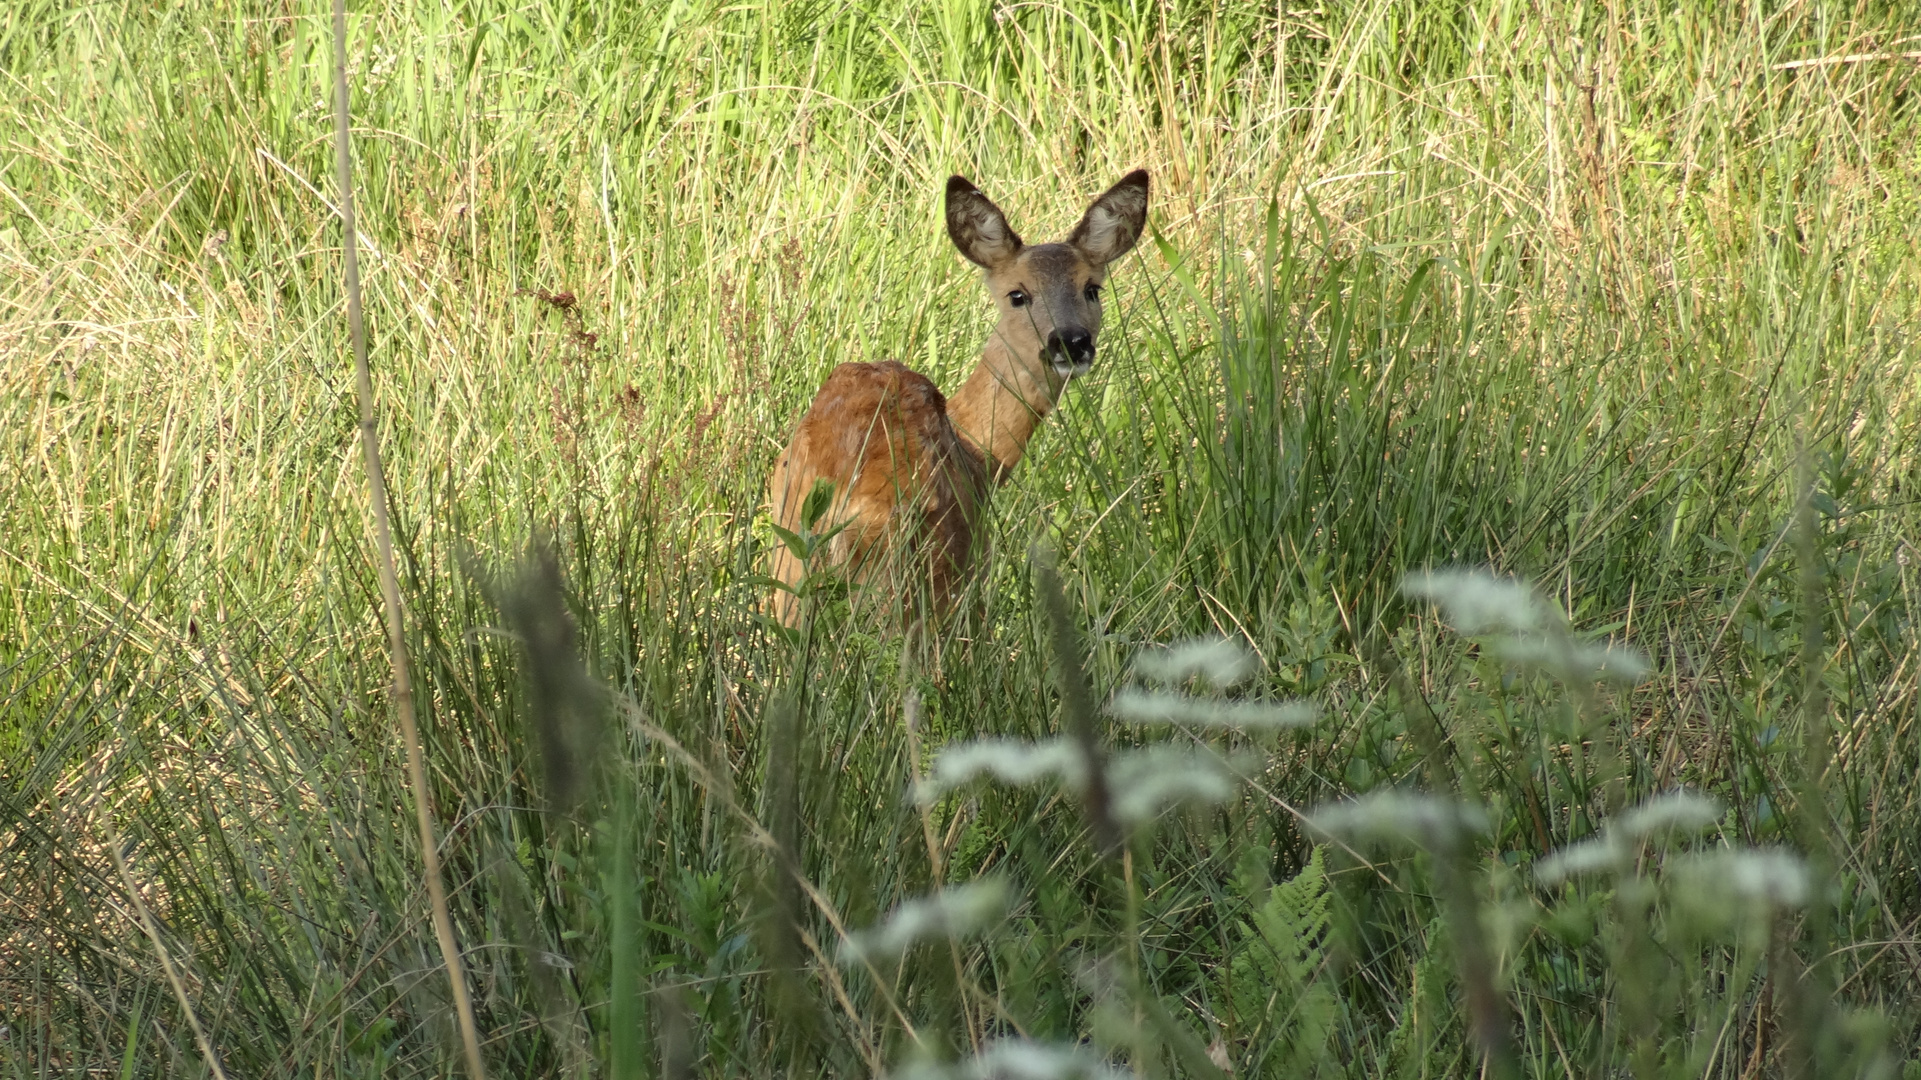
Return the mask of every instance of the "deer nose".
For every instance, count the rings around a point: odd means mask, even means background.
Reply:
[[[1052,330],[1047,339],[1047,351],[1053,357],[1066,360],[1076,365],[1090,364],[1095,355],[1095,342],[1092,334],[1082,327]]]

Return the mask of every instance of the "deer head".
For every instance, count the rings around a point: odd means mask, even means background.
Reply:
[[[1000,344],[1024,375],[1039,375],[1052,396],[1069,377],[1087,374],[1094,360],[1102,318],[1101,294],[1108,266],[1134,247],[1144,227],[1149,193],[1148,173],[1136,169],[1097,198],[1062,242],[1027,245],[1009,225],[1002,211],[969,181],[956,175],[947,182],[945,224],[958,251],[983,269],[986,285],[1000,312],[990,345]]]

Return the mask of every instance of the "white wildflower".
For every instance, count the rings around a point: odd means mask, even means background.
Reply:
[[[1534,635],[1504,638],[1496,644],[1495,650],[1502,659],[1515,665],[1543,668],[1568,681],[1590,681],[1600,679],[1631,685],[1643,680],[1650,669],[1646,661],[1638,651],[1629,648],[1578,642],[1559,635]]]
[[[1771,908],[1799,907],[1806,904],[1811,894],[1812,885],[1806,864],[1799,856],[1778,848],[1762,849],[1724,849],[1694,856],[1677,866],[1677,875],[1688,887],[1697,903],[1726,905],[1730,899]]]
[[[850,934],[839,952],[843,965],[896,957],[921,940],[932,938],[953,938],[975,932],[998,921],[1007,911],[1010,891],[1004,879],[990,878],[934,892],[934,894],[902,903],[878,926]]]
[[[1677,790],[1656,796],[1610,821],[1600,835],[1559,850],[1535,865],[1535,876],[1542,884],[1551,885],[1581,873],[1622,870],[1631,856],[1635,842],[1662,832],[1697,833],[1717,822],[1721,814],[1720,803],[1691,791]]]
[[[1451,847],[1464,832],[1484,832],[1489,824],[1481,809],[1451,800],[1389,790],[1319,808],[1309,817],[1309,826],[1323,834],[1367,841],[1395,841],[1426,848]]]
[[[976,1057],[951,1065],[920,1063],[891,1074],[891,1080],[1125,1080],[1130,1074],[1112,1068],[1098,1057],[1079,1046],[1048,1044],[1020,1039],[1008,1039],[991,1043]]]
[[[1577,660],[1597,677],[1626,685],[1634,685],[1644,680],[1652,669],[1645,656],[1637,650],[1628,647],[1611,645],[1600,646],[1582,645],[1577,648]]]
[[[1130,724],[1169,723],[1195,727],[1220,728],[1248,731],[1307,727],[1319,718],[1318,708],[1303,702],[1267,703],[1263,702],[1219,701],[1159,691],[1142,691],[1129,688],[1119,691],[1109,703],[1108,713]]]
[[[1221,803],[1234,797],[1237,787],[1223,760],[1212,754],[1190,752],[1167,747],[1157,747],[1118,755],[1111,760],[1107,772],[1112,799],[1111,807],[1114,818],[1122,824],[1135,824],[1152,819],[1166,807],[1181,802]]]
[[[1470,636],[1499,631],[1518,633],[1536,632],[1558,624],[1555,614],[1527,585],[1513,579],[1499,578],[1483,570],[1446,570],[1409,574],[1402,580],[1402,592],[1408,596],[1433,600],[1441,606],[1451,624],[1459,631]]]
[[[983,775],[1017,786],[1032,785],[1053,775],[1070,787],[1078,788],[1085,785],[1085,761],[1079,747],[1064,739],[1057,738],[1038,742],[1003,739],[986,739],[946,747],[934,762],[929,776],[914,785],[913,798],[923,804],[927,804]]]
[[[1721,819],[1722,807],[1718,801],[1691,791],[1677,790],[1656,796],[1620,816],[1609,828],[1627,836],[1640,838],[1663,832],[1698,833],[1716,824]]]
[[[1171,684],[1180,684],[1197,675],[1213,686],[1226,689],[1243,683],[1258,671],[1258,662],[1253,652],[1240,642],[1224,638],[1202,638],[1175,643],[1167,647],[1143,651],[1135,658],[1135,671],[1144,678]]]
[[[1586,873],[1618,870],[1625,857],[1623,849],[1609,836],[1604,835],[1564,847],[1535,865],[1533,874],[1542,885],[1553,885],[1574,876]]]

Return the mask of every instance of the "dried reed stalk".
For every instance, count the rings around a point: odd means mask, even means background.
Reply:
[[[422,853],[423,870],[435,933],[449,979],[470,1080],[486,1080],[476,1021],[442,879],[424,759],[416,718],[384,475],[381,462],[366,341],[357,258],[350,139],[349,92],[345,74],[346,26],[344,0],[333,0],[336,170],[343,238],[344,286],[355,364],[359,419],[393,678],[393,695],[406,752],[409,783],[413,793]]]

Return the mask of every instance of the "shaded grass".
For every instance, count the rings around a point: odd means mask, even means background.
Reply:
[[[1537,890],[1521,873],[1628,797],[1688,782],[1726,799],[1730,840],[1788,840],[1797,782],[1805,596],[1790,528],[1797,446],[1811,446],[1833,737],[1834,985],[1912,1044],[1916,906],[1910,509],[1916,195],[1912,66],[1880,61],[1776,71],[1781,61],[1879,50],[1913,32],[1901,10],[1361,5],[1317,9],[933,6],[392,6],[354,18],[355,129],[374,353],[429,759],[458,922],[496,1071],[540,1075],[625,1059],[610,1003],[634,975],[679,995],[702,1072],[854,1071],[907,1054],[924,1025],[965,1046],[956,997],[985,1025],[1071,1040],[1099,1026],[1083,963],[1121,928],[1075,818],[1035,792],[984,790],[935,811],[949,879],[1008,869],[1027,897],[1004,932],[961,957],[911,957],[893,985],[849,974],[839,996],[805,954],[802,1035],[774,1024],[760,880],[770,701],[794,700],[802,737],[773,759],[792,780],[794,857],[841,923],[862,926],[930,883],[923,824],[909,811],[901,694],[922,689],[929,740],[1055,730],[1047,640],[1022,554],[1037,537],[1058,547],[1097,694],[1116,686],[1138,645],[1213,630],[1248,639],[1273,691],[1320,699],[1324,726],[1275,751],[1243,803],[1171,820],[1135,860],[1137,962],[1166,1011],[1256,1070],[1461,1073],[1471,1067],[1427,865],[1331,866],[1336,903],[1317,976],[1340,1000],[1327,1050],[1242,1015],[1216,977],[1263,946],[1244,932],[1258,899],[1311,858],[1289,806],[1425,779],[1437,754],[1496,821],[1483,868],[1526,1072],[1620,1068],[1620,996],[1656,994],[1669,1071],[1735,1075],[1779,1050],[1758,946],[1705,946],[1656,981],[1622,982],[1601,890]],[[0,165],[7,553],[1,555],[7,1064],[22,1075],[122,1059],[153,1072],[191,1069],[194,1047],[103,848],[111,821],[228,1066],[237,1073],[442,1073],[453,1059],[388,716],[326,183],[325,28],[317,13],[26,5],[0,16],[10,142]],[[825,369],[844,359],[902,358],[955,386],[986,330],[977,288],[938,230],[938,181],[958,169],[1039,227],[1135,164],[1154,170],[1160,239],[1118,270],[1098,375],[1074,389],[996,505],[997,557],[932,681],[878,628],[824,622],[805,666],[756,630],[759,478]],[[577,814],[544,811],[515,645],[457,553],[500,567],[541,527],[555,536],[588,664],[616,691],[611,777]],[[1558,599],[1579,628],[1641,645],[1658,674],[1606,705],[1619,760],[1589,754],[1557,691],[1501,667],[1397,598],[1405,571],[1466,561],[1521,574]],[[813,905],[800,928],[831,950],[832,928]],[[573,318],[533,293],[573,292]]]

